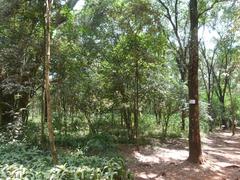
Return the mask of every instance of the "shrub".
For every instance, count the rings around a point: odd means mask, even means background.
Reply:
[[[50,152],[45,152],[41,150],[36,147],[31,147],[25,144],[18,142],[11,142],[7,143],[0,143],[0,179],[49,179],[53,180],[64,179],[68,180],[81,179],[97,180],[126,179],[130,179],[131,177],[127,171],[125,164],[122,158],[118,157],[111,158],[107,157],[92,156],[88,157],[80,150],[76,151],[72,151],[68,153],[63,153],[59,155],[59,160],[60,164],[56,166],[52,167],[51,161]]]
[[[85,145],[84,145],[83,149],[87,154],[92,155],[99,155],[107,153],[110,153],[114,151],[115,149],[114,143],[114,139],[112,135],[102,133],[102,134],[91,135],[88,140],[87,140]]]

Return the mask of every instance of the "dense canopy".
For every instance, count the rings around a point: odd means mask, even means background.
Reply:
[[[234,148],[230,151],[220,150],[223,154],[232,153],[235,148],[240,148],[238,130],[240,115],[240,58],[240,3],[236,0],[74,0],[11,0],[0,0],[0,155],[0,179],[10,178],[17,179],[133,179],[147,179],[151,177],[142,175],[139,169],[142,165],[151,174],[155,174],[155,168],[150,164],[144,164],[132,162],[129,153],[140,155],[149,145],[159,150],[153,153],[161,152],[166,147],[183,151],[179,162],[184,160],[196,164],[205,164],[212,161],[219,165],[210,154],[220,148],[221,141],[227,142],[224,146]],[[178,164],[172,172],[168,166],[158,166],[160,176],[152,178],[175,179],[191,179],[195,177],[185,174],[178,177],[173,174],[183,164]],[[239,166],[230,160],[228,167],[236,167],[225,175],[214,171],[216,177],[227,178],[240,178]],[[215,178],[207,173],[200,175],[201,179]],[[220,145],[210,149],[210,141]],[[163,153],[159,153],[159,158],[167,158]],[[234,161],[240,162],[239,154]],[[233,139],[226,139],[231,135]],[[186,151],[188,156],[183,155]],[[181,147],[176,146],[180,143]]]

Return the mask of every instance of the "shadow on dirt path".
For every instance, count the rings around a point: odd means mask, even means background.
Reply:
[[[152,143],[156,145],[140,147],[140,151],[135,151],[133,147],[123,145],[119,147],[121,152],[126,159],[128,167],[134,174],[136,180],[166,180],[164,179],[180,180],[240,180],[240,129],[237,129],[236,135],[233,137],[230,131],[218,131],[207,136],[209,137],[202,138],[202,146],[205,162],[200,166],[189,163],[186,160],[188,156],[188,144],[186,140],[182,139],[176,140],[160,145],[158,141]]]

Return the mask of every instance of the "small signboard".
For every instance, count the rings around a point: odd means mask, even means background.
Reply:
[[[196,100],[194,99],[190,99],[189,102],[189,104],[196,104]]]

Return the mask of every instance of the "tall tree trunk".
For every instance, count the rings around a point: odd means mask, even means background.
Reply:
[[[51,0],[46,0],[45,3],[46,8],[45,15],[45,21],[46,35],[45,46],[46,50],[45,55],[45,86],[46,100],[47,112],[46,110],[48,129],[49,139],[53,163],[56,164],[58,163],[57,153],[55,145],[55,141],[53,129],[52,120],[51,108],[50,95],[50,84],[49,80],[50,62],[50,35],[51,15]]]
[[[137,149],[139,149],[138,138],[138,132],[139,116],[139,64],[138,59],[136,59],[135,66],[135,90],[134,107],[134,131],[135,141]]]
[[[189,8],[190,14],[190,30],[191,36],[190,43],[189,58],[190,56],[189,63],[188,79],[189,99],[189,154],[188,161],[192,162],[193,163],[202,163],[202,158],[201,141],[200,137],[199,116],[199,95],[198,88],[199,90],[198,81],[198,64],[199,60],[198,47],[198,9],[197,0],[190,0]]]

